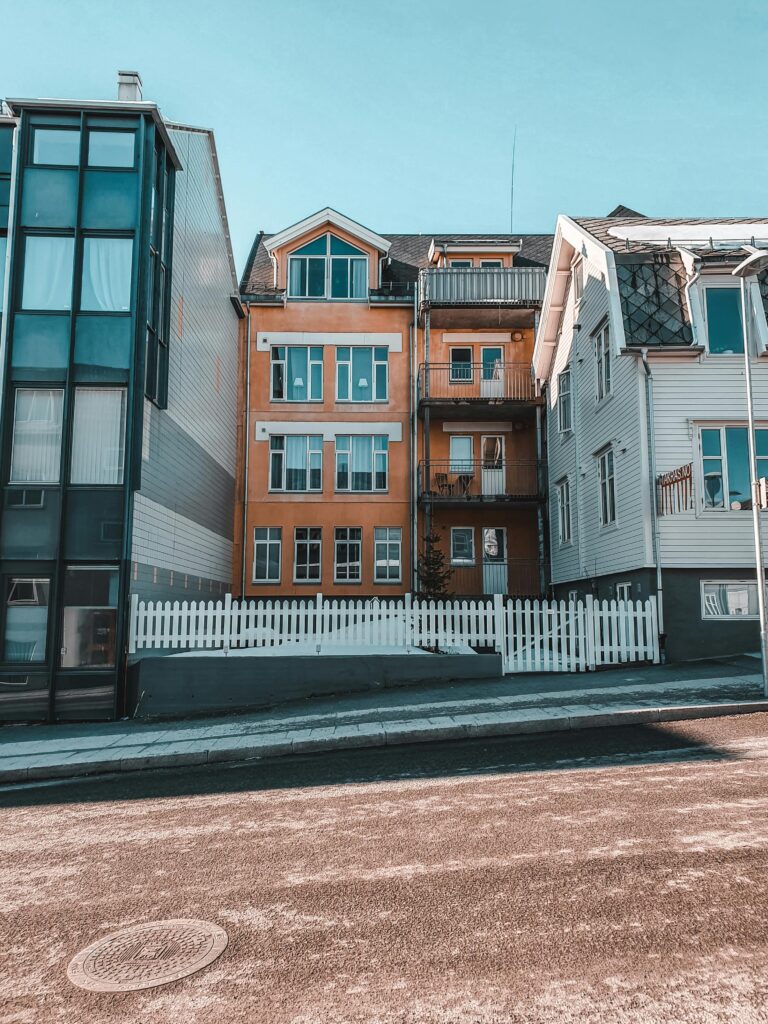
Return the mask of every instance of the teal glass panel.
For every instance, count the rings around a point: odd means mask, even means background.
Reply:
[[[741,313],[741,296],[739,287],[705,288],[709,350],[713,354],[735,354],[744,352],[744,342]]]
[[[134,166],[135,132],[91,130],[88,137],[88,165],[92,167],[122,167],[129,168]]]
[[[82,316],[77,316],[75,336],[74,365],[75,379],[79,381],[111,381],[122,384],[127,378],[130,363],[133,337],[133,319],[129,316]]]
[[[77,209],[78,171],[49,169],[32,167],[24,172],[21,209],[21,224],[28,227],[51,228],[74,228],[76,223]]]
[[[349,260],[338,258],[331,261],[331,295],[335,298],[349,298]]]
[[[57,557],[60,513],[60,490],[48,488],[6,488],[2,520],[0,530],[0,556],[6,559],[31,560],[49,560]]]
[[[82,221],[82,226],[87,229],[124,230],[133,230],[136,224],[138,205],[138,175],[133,171],[121,172],[97,171],[89,170],[84,173]]]
[[[0,127],[0,174],[10,174],[12,162],[13,144],[13,128],[9,126],[7,127]]]
[[[702,449],[704,456],[719,456],[721,452],[720,431],[718,427],[717,429],[704,429],[701,431]]]
[[[83,248],[82,284],[80,310],[124,312],[130,310],[133,243],[132,239],[121,238],[85,237]]]
[[[332,255],[351,255],[358,256],[365,255],[362,250],[331,234],[330,243],[330,251]]]
[[[312,258],[307,261],[308,265],[308,289],[307,294],[311,297],[322,297],[325,293],[325,259]]]
[[[69,357],[70,319],[68,315],[44,315],[16,314],[13,323],[12,356],[11,360],[13,375],[16,379],[63,379],[66,375],[66,369]]]
[[[768,430],[764,429],[758,429],[755,431],[756,455],[759,457],[768,457]]]
[[[307,352],[306,348],[297,347],[288,349],[287,372],[287,393],[286,397],[288,401],[306,401],[308,396],[308,388],[309,384],[307,375],[308,371]]]
[[[26,238],[24,250],[24,268],[22,298],[22,308],[29,310],[67,310],[71,309],[74,248],[74,238],[68,237],[31,235]]]
[[[326,253],[326,236],[324,235],[317,238],[291,253],[291,255],[315,256],[320,255],[324,256]]]
[[[0,229],[4,229],[8,222],[10,195],[10,179],[0,178]]]
[[[367,347],[352,348],[352,401],[371,401],[373,394],[373,372],[372,349]]]
[[[725,432],[726,436],[727,469],[728,475],[728,508],[751,508],[747,428],[738,427],[728,427]]]
[[[116,559],[120,557],[123,531],[123,514],[124,496],[123,489],[119,487],[103,489],[70,488],[67,493],[67,509],[64,544],[65,557],[75,559]]]
[[[5,265],[7,246],[7,237],[3,235],[0,235],[0,314],[3,310]]]
[[[356,258],[350,261],[351,285],[351,298],[359,299],[367,297],[367,260]]]
[[[32,131],[32,163],[39,164],[65,166],[77,166],[79,162],[80,136],[79,130],[34,127]]]

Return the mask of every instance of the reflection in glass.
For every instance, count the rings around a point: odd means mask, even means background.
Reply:
[[[43,310],[67,310],[71,308],[74,244],[74,238],[61,236],[49,236],[29,235],[25,241],[25,248],[22,305],[24,309]]]
[[[92,167],[96,166],[105,167],[132,167],[134,163],[134,146],[135,134],[131,132],[117,132],[92,130],[89,134],[88,141],[88,165]]]
[[[116,661],[116,638],[118,583],[118,570],[110,568],[71,567],[65,572],[63,601],[64,605],[61,664],[61,668],[114,668]]]
[[[59,479],[59,463],[62,428],[63,390],[54,389],[17,389],[15,400],[10,479],[11,483],[56,483]]]
[[[3,659],[8,662],[41,662],[45,660],[46,639],[50,583],[49,579],[11,577],[7,583],[6,608]]]
[[[77,166],[79,162],[80,136],[80,130],[43,128],[37,127],[33,129],[32,159],[35,164],[43,164],[63,166]]]

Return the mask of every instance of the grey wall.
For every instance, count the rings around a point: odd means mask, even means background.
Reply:
[[[702,620],[701,612],[700,581],[723,579],[754,580],[756,573],[743,569],[706,569],[663,570],[665,628],[667,635],[666,654],[671,661],[681,661],[736,654],[759,650],[759,625],[757,620]],[[755,671],[760,671],[757,661]]]

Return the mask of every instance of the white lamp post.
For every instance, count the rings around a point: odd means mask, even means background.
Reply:
[[[742,324],[744,339],[745,384],[748,416],[748,443],[752,512],[756,567],[756,575],[760,630],[762,669],[764,694],[768,697],[768,620],[766,615],[765,578],[760,519],[760,497],[758,487],[755,442],[754,411],[749,340],[747,291],[748,282],[768,266],[768,251],[754,251],[733,270],[732,274],[740,279]]]

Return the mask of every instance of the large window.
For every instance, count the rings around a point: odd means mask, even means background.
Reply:
[[[612,389],[612,361],[609,329],[606,324],[597,334],[595,338],[596,354],[597,399],[601,400],[609,395]]]
[[[711,354],[735,354],[744,352],[744,337],[741,310],[741,295],[739,286],[710,286],[704,288],[708,349]]]
[[[461,474],[472,473],[473,440],[471,436],[457,435],[451,435],[449,443],[450,471],[452,473]]]
[[[336,354],[337,364],[337,400],[356,402],[387,401],[388,396],[388,350],[385,346],[380,348],[360,347],[339,347]]]
[[[255,527],[254,533],[253,583],[279,583],[281,575],[281,563],[282,531],[281,527]]]
[[[27,310],[51,310],[66,311],[71,309],[74,249],[74,237],[30,235],[25,238],[22,296],[22,307]]]
[[[474,528],[470,527],[451,527],[451,563],[455,565],[474,565],[475,561],[474,536]]]
[[[451,383],[462,382],[471,382],[473,378],[473,351],[471,347],[456,347],[450,349],[450,365],[449,378]]]
[[[118,601],[118,572],[117,568],[85,567],[68,567],[64,576],[63,599],[63,624],[61,662],[61,668],[114,668],[116,660],[117,605]]]
[[[334,581],[338,583],[359,583],[361,579],[362,551],[362,528],[336,528],[334,534]]]
[[[336,490],[341,491],[364,492],[375,491],[386,491],[388,487],[388,437],[384,435],[347,435],[336,437]]]
[[[701,581],[701,619],[756,619],[759,615],[757,586],[756,581]]]
[[[121,312],[130,311],[133,241],[129,238],[86,237],[84,241],[82,283],[80,307],[84,311]]]
[[[294,583],[319,583],[321,579],[322,553],[322,531],[320,527],[297,527],[295,531],[294,552]]]
[[[10,476],[10,483],[55,483],[59,482],[61,441],[62,433],[63,389],[17,389],[15,396],[14,419]]]
[[[374,532],[374,583],[393,583],[400,582],[402,577],[402,528],[382,527],[375,527]]]
[[[367,298],[368,284],[368,258],[363,251],[332,234],[327,234],[313,240],[290,254],[288,265],[288,296],[294,298],[362,299]]]
[[[97,167],[133,168],[134,164],[135,133],[131,131],[109,131],[94,129],[88,133],[88,167]]]
[[[31,136],[32,140],[31,151],[32,162],[39,165],[68,166],[75,166],[79,165],[80,141],[80,132],[76,129],[33,127]]]
[[[569,480],[565,478],[557,484],[558,517],[559,535],[559,540],[561,544],[565,544],[571,541],[571,507],[570,484]]]
[[[271,400],[292,402],[323,401],[323,347],[297,347],[275,346],[271,348]]]
[[[614,461],[614,453],[612,448],[607,448],[598,458],[598,469],[600,500],[600,522],[602,526],[607,526],[616,522],[616,507]]]
[[[5,622],[3,652],[3,660],[9,662],[43,662],[45,658],[50,584],[50,580],[46,578],[11,577],[7,581],[5,608]]]
[[[561,433],[572,430],[571,380],[571,372],[568,368],[558,375],[558,397],[557,401],[558,417],[558,428]]]
[[[120,485],[123,481],[126,415],[126,390],[119,388],[83,388],[75,389],[70,478],[71,484],[110,485]]]
[[[274,491],[322,491],[322,435],[272,435],[270,439],[270,489]]]
[[[700,429],[700,443],[703,489],[703,504],[705,509],[743,510],[751,508],[752,503],[750,487],[748,440],[747,428],[740,426],[723,426]],[[768,476],[768,429],[757,429],[755,433],[758,478]]]

